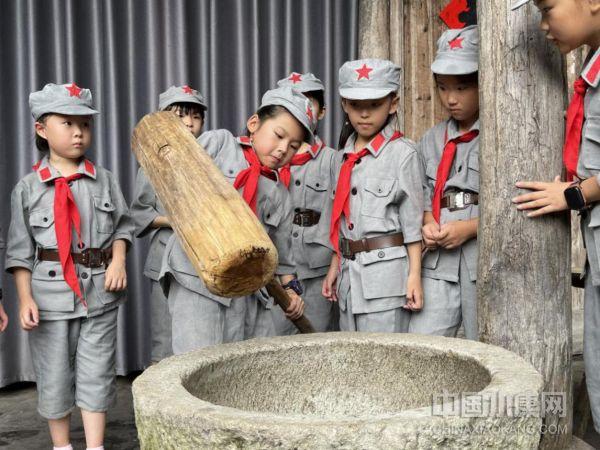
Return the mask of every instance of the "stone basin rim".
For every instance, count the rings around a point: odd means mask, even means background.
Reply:
[[[343,425],[390,422],[410,422],[412,427],[422,420],[428,422],[442,420],[468,421],[469,417],[432,415],[431,406],[427,406],[365,417],[347,417],[339,416],[321,417],[298,414],[280,414],[263,411],[249,411],[208,402],[190,393],[183,385],[183,381],[192,374],[211,364],[246,355],[302,347],[324,346],[334,344],[377,344],[387,346],[418,348],[451,353],[457,356],[477,362],[487,371],[491,379],[488,385],[475,393],[479,395],[501,393],[508,396],[526,392],[540,393],[543,385],[542,377],[532,366],[519,356],[503,348],[461,339],[402,333],[371,333],[332,332],[269,338],[262,338],[205,348],[169,358],[149,368],[133,382],[134,399],[144,407],[144,414],[167,414],[169,410],[177,411],[179,418],[186,417],[193,421],[197,420],[199,415],[212,417],[217,420],[242,421],[246,420],[293,425],[300,421],[304,424],[319,425],[337,424]],[[451,343],[460,343],[460,348],[448,348]],[[169,383],[164,382],[165,378],[171,379]]]

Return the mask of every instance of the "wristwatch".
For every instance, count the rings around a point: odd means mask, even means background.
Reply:
[[[296,294],[301,295],[303,294],[303,289],[301,284],[297,278],[295,278],[290,281],[282,286],[284,289],[289,289],[293,290]]]
[[[565,188],[564,194],[567,205],[570,210],[574,210],[578,211],[584,209],[586,206],[586,202],[579,183],[575,183],[566,189]]]

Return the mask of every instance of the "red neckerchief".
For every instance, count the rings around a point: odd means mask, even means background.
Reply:
[[[574,83],[574,94],[568,108],[567,113],[565,139],[563,150],[563,161],[566,168],[567,176],[567,181],[572,181],[577,172],[577,168],[584,116],[584,100],[586,92],[589,86],[583,78],[579,77]]]
[[[279,170],[280,179],[287,189],[289,187],[291,180],[291,166],[301,166],[305,164],[318,154],[319,150],[325,145],[321,142],[315,142],[311,147],[310,151],[303,153],[294,155],[290,163],[285,166]]]
[[[441,160],[437,170],[436,179],[432,203],[432,213],[434,218],[439,225],[440,221],[441,205],[441,200],[444,190],[455,156],[458,144],[472,141],[479,134],[479,130],[471,130],[453,139],[448,140],[447,135],[448,133],[447,126],[444,138],[445,144]]]
[[[233,185],[235,189],[243,188],[243,197],[254,213],[256,214],[256,208],[258,185],[259,179],[261,175],[265,176],[275,181],[277,180],[276,173],[271,169],[261,164],[248,137],[240,137],[238,140],[242,146],[244,157],[251,166],[239,172],[235,180]]]
[[[330,235],[331,242],[338,256],[340,255],[339,246],[339,230],[342,214],[349,220],[350,216],[350,206],[349,197],[352,171],[357,161],[361,159],[370,152],[366,147],[358,152],[345,154],[346,158],[341,168],[336,189],[331,220]],[[368,145],[376,152],[379,150],[386,141],[385,135],[381,132],[374,137]],[[401,132],[395,131],[389,140],[390,142],[404,136]]]

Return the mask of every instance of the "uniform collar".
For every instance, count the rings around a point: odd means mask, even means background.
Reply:
[[[314,143],[313,145],[309,147],[309,152],[311,155],[313,159],[316,158],[320,150],[323,148],[324,144],[320,138],[316,135],[314,137]]]
[[[583,70],[581,74],[582,78],[592,87],[595,88],[598,86],[600,79],[600,47],[594,51],[591,51],[586,59],[586,62]]]
[[[383,150],[392,139],[396,131],[392,124],[388,124],[384,129],[379,132],[363,149],[367,149],[375,158],[384,151]],[[344,153],[354,153],[354,147],[357,135],[355,131],[349,138],[344,149]]]
[[[446,134],[447,132],[446,141],[457,138],[466,132],[459,132],[458,127],[458,123],[453,119],[451,118],[447,120]],[[475,130],[480,132],[480,121],[481,120],[477,119],[470,129],[467,132]]]
[[[46,183],[54,180],[62,176],[49,162],[48,156],[44,156],[40,161],[33,166],[33,170],[37,173],[38,178],[41,182]],[[96,180],[96,172],[95,165],[89,160],[84,158],[79,164],[77,172],[92,179]]]

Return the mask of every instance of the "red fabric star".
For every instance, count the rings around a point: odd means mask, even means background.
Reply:
[[[295,84],[301,81],[301,75],[297,73],[293,72],[289,78],[287,79],[293,82]]]
[[[450,29],[458,29],[463,28],[467,25],[459,18],[462,13],[470,12],[470,9],[467,0],[451,0],[451,2],[443,9],[439,15],[440,17]]]
[[[194,91],[192,88],[187,85],[186,85],[182,87],[183,92],[190,95],[193,95]]]
[[[463,49],[462,42],[464,38],[460,37],[458,37],[449,42],[450,50]]]
[[[366,64],[362,64],[364,65],[360,68],[354,70],[358,73],[358,77],[357,80],[360,80],[361,78],[370,79],[369,74],[373,69],[366,66]]]
[[[314,118],[312,108],[309,106],[307,106],[307,108],[306,113],[312,123],[314,120]]]
[[[80,97],[82,89],[78,87],[75,83],[72,83],[71,86],[66,87],[67,91],[68,90],[71,97]]]

